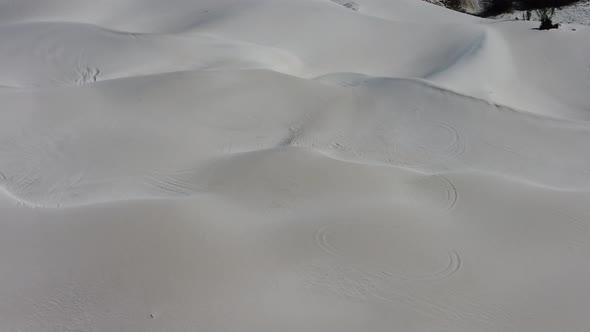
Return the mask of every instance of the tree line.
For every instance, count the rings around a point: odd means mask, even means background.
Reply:
[[[534,12],[541,22],[539,29],[544,30],[556,28],[560,25],[553,24],[551,20],[556,8],[572,4],[580,0],[480,0],[482,9],[479,13],[475,13],[477,16],[486,17],[494,16],[518,10],[526,12],[521,19],[530,20],[533,12]],[[449,8],[461,11],[464,0],[443,0],[443,4]]]

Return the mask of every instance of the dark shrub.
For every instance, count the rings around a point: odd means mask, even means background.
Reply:
[[[539,17],[541,21],[541,26],[540,24],[539,30],[544,30],[557,29],[559,26],[559,24],[553,24],[552,21],[552,17],[554,13],[555,9],[556,8],[542,8],[536,10],[537,14]]]
[[[580,1],[581,0],[480,0],[483,10],[477,15],[484,17],[495,16],[504,13],[510,12],[514,9],[518,10],[527,11],[545,9],[557,8]],[[453,6],[460,5],[460,1],[456,0],[445,0],[453,3]],[[540,18],[542,18],[541,14],[538,13]],[[551,15],[546,16],[550,19]]]
[[[463,11],[463,9],[461,5],[461,1],[459,0],[441,0],[442,4],[447,8],[458,11]]]
[[[512,11],[513,0],[484,0],[482,4],[483,10],[479,15],[485,17],[493,16]]]
[[[574,3],[580,0],[518,0],[514,2],[514,8],[521,10],[531,10],[547,8],[556,8]]]

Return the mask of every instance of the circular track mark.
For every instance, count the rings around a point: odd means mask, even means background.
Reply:
[[[442,280],[450,277],[461,269],[462,263],[460,254],[455,249],[448,249],[443,246],[430,243],[431,235],[424,237],[412,230],[405,230],[401,227],[395,227],[394,232],[382,229],[385,225],[375,224],[331,224],[319,228],[315,233],[315,243],[323,251],[331,256],[343,261],[369,274],[383,276],[400,280],[412,281]],[[354,227],[364,226],[355,230]],[[413,268],[421,271],[411,271]],[[359,241],[354,243],[357,236]],[[446,260],[444,264],[439,263]],[[446,259],[442,257],[446,254]]]

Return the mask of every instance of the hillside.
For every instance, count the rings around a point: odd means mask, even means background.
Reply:
[[[590,302],[590,205],[590,26],[565,23],[559,30],[537,31],[537,22],[481,19],[418,0],[100,0],[0,0],[0,113],[0,267],[0,331],[39,332],[249,331],[253,332],[302,331],[332,332],[587,331]]]

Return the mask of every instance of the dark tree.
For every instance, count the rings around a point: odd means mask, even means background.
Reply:
[[[483,0],[482,3],[483,11],[478,16],[486,17],[493,16],[512,11],[513,1],[511,0]]]
[[[514,9],[525,11],[540,10],[549,9],[553,8],[554,9],[580,1],[581,0],[481,0],[483,11],[477,15],[484,17],[494,16],[512,11]],[[461,2],[460,1],[454,0],[447,0],[448,2],[452,2],[454,7]],[[551,13],[546,13],[549,18]]]
[[[461,1],[459,0],[441,0],[442,4],[447,8],[458,11],[463,11],[463,9],[461,5]]]
[[[552,19],[555,9],[555,8],[551,7],[553,8],[544,8],[536,9],[537,14],[539,17],[541,21],[541,26],[540,24],[539,30],[544,30],[557,29],[559,26],[559,24],[554,24],[552,23]]]
[[[514,2],[514,8],[521,10],[532,10],[552,8],[556,8],[571,4],[576,2],[580,0],[518,0]]]
[[[580,0],[481,0],[482,2],[483,11],[477,15],[484,17],[495,16],[503,13],[510,12],[514,9],[525,11],[527,13],[523,15],[523,19],[530,20],[531,18],[531,12],[534,11],[541,21],[540,30],[544,30],[555,29],[559,27],[559,24],[553,24],[552,18],[556,8],[572,4]]]
[[[557,29],[559,26],[559,24],[553,24],[552,19],[556,8],[571,4],[578,0],[519,0],[516,5],[520,9],[527,10],[527,13],[534,9],[541,22],[539,29],[544,30]]]

